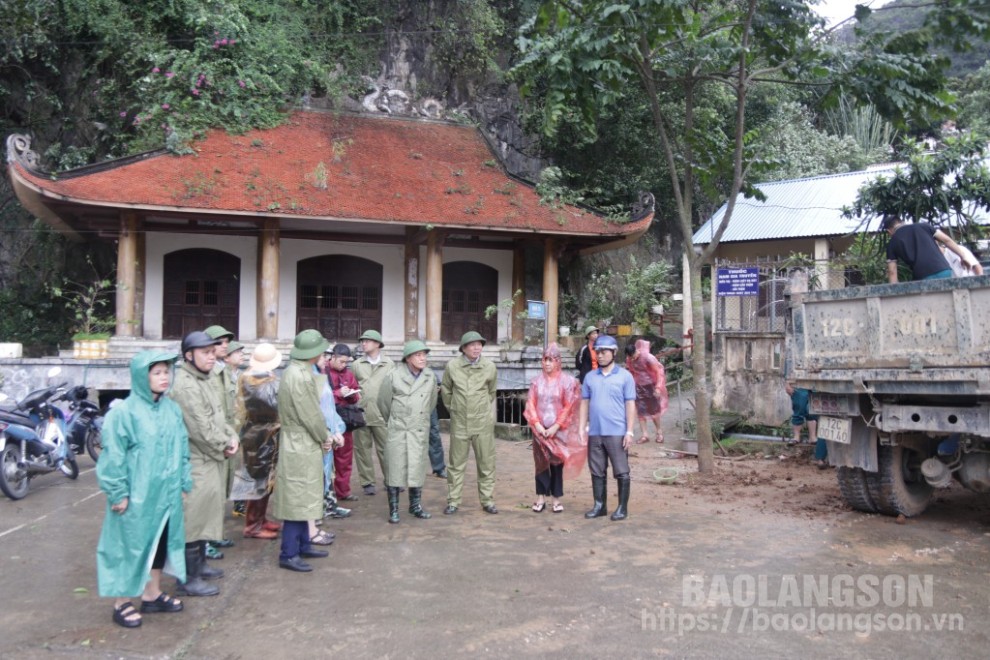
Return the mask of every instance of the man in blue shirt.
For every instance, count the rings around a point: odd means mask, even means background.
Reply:
[[[628,448],[634,433],[636,414],[635,400],[636,396],[634,379],[629,372],[614,363],[618,345],[613,337],[605,335],[598,338],[594,346],[599,367],[586,375],[582,385],[579,428],[588,441],[588,464],[592,477],[594,505],[584,516],[589,519],[605,516],[607,512],[606,491],[606,471],[609,460],[618,486],[618,506],[610,518],[614,521],[626,519],[630,486]]]

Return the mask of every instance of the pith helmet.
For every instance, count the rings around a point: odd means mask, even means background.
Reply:
[[[255,371],[273,371],[281,364],[282,356],[276,347],[270,343],[262,343],[257,345],[252,353],[249,364],[249,368]]]
[[[213,339],[221,340],[225,338],[233,340],[235,336],[234,333],[227,330],[222,325],[214,325],[206,328],[205,333]]]
[[[235,341],[231,341],[228,346],[228,355],[231,355],[237,351],[242,350],[245,348],[243,344],[239,342]]]
[[[421,351],[430,352],[430,350],[423,341],[417,339],[407,341],[404,346],[402,360],[404,361],[413,354]]]
[[[379,343],[380,347],[384,347],[384,345],[381,334],[377,330],[368,329],[360,336],[359,340],[371,340],[375,341]]]
[[[600,329],[593,325],[589,325],[585,330],[584,335],[586,339],[592,332],[596,332]]]
[[[467,344],[472,342],[479,341],[484,345],[488,342],[481,334],[476,331],[468,331],[462,337],[459,346],[459,350],[463,351],[463,347]]]
[[[183,339],[181,343],[181,351],[184,357],[188,351],[198,348],[203,348],[217,345],[221,341],[210,337],[205,331],[194,331],[187,334]]]
[[[290,358],[295,359],[308,360],[318,356],[324,352],[329,345],[329,341],[322,336],[320,332],[314,329],[308,329],[298,333],[293,342],[293,347],[290,352]]]

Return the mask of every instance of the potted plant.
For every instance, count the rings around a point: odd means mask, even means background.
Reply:
[[[564,293],[560,295],[558,302],[558,335],[561,337],[568,337],[572,327],[576,327],[578,306],[578,302],[575,295],[568,293]]]
[[[52,287],[52,292],[55,297],[63,300],[66,308],[73,316],[73,357],[81,359],[95,359],[107,357],[109,337],[117,322],[110,306],[115,292],[114,283],[109,277],[96,277],[87,283],[68,281],[61,287]]]

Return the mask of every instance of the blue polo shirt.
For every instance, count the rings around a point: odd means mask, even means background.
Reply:
[[[582,385],[582,399],[589,399],[589,436],[624,436],[627,431],[625,402],[636,399],[634,379],[628,371],[616,365],[608,375],[603,374],[601,368],[592,371],[587,374]]]

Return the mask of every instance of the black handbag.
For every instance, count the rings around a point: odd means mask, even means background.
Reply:
[[[336,406],[336,411],[343,421],[347,432],[366,426],[366,420],[363,408],[356,404],[342,404]]]

